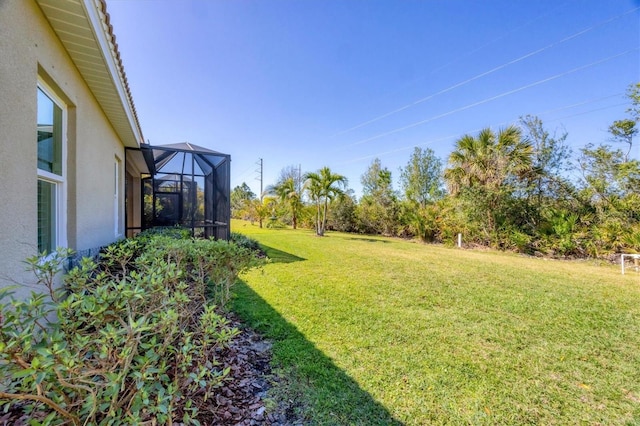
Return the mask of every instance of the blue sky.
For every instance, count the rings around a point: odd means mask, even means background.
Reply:
[[[108,7],[145,138],[154,146],[185,141],[232,155],[232,187],[245,182],[259,193],[255,162],[263,158],[265,185],[274,183],[283,167],[300,164],[304,173],[325,166],[348,177],[350,186],[360,195],[360,177],[376,156],[396,179],[415,146],[431,148],[445,162],[457,139],[468,132],[474,134],[484,127],[498,129],[517,122],[521,115],[538,115],[549,131],[568,132],[568,142],[575,151],[588,143],[608,142],[607,127],[616,119],[625,118],[629,104],[623,93],[629,85],[640,80],[640,0],[535,0],[422,0],[241,0],[229,1],[109,0]]]

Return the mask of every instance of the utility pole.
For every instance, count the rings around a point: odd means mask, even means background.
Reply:
[[[255,164],[259,166],[259,169],[256,170],[256,173],[258,173],[258,177],[255,179],[260,181],[260,200],[262,203],[263,199],[263,159],[259,158],[258,162]]]

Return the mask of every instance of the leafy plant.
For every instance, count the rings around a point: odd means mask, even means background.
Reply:
[[[235,244],[250,250],[257,251],[261,250],[258,241],[243,234],[235,232],[231,232],[231,236],[230,240]]]
[[[0,291],[0,376],[0,399],[5,411],[14,410],[26,414],[38,424],[48,425],[69,424],[127,425],[144,423],[165,424],[177,419],[190,424],[198,424],[199,405],[213,396],[229,372],[219,366],[217,353],[231,342],[238,333],[210,302],[206,295],[209,291],[220,304],[229,299],[229,289],[240,272],[258,264],[250,250],[223,241],[180,239],[159,235],[118,242],[105,250],[99,263],[86,258],[64,278],[65,287],[54,288],[55,278],[71,252],[62,249],[45,258],[34,256],[26,262],[49,294],[34,293],[25,301],[14,299],[10,289]]]

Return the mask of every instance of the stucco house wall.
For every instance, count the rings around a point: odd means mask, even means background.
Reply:
[[[66,201],[63,205],[66,217],[66,245],[78,251],[93,249],[110,243],[124,235],[124,180],[125,145],[99,103],[38,3],[31,0],[0,0],[0,109],[0,287],[19,284],[18,296],[25,296],[35,284],[32,275],[24,272],[24,259],[37,253],[37,146],[36,139],[37,87],[40,82],[56,95],[66,106],[66,182]]]

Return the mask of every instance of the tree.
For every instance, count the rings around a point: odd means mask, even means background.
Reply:
[[[627,96],[632,104],[626,111],[631,114],[632,118],[636,123],[640,121],[640,82],[632,84],[628,87],[627,92]]]
[[[637,196],[640,192],[640,162],[636,160],[626,161],[623,153],[620,149],[614,150],[609,146],[605,145],[596,146],[588,145],[581,150],[581,155],[578,161],[583,176],[583,185],[587,195],[588,201],[594,205],[603,205],[617,210],[618,200],[628,196]]]
[[[404,202],[402,210],[404,222],[410,227],[413,234],[419,236],[422,241],[432,241],[436,238],[437,226],[437,210],[433,204],[444,196],[442,173],[442,162],[431,149],[415,147],[410,159],[405,168],[401,170],[400,180],[404,195]]]
[[[363,188],[362,190],[364,195],[371,195],[383,192],[388,191],[391,185],[391,172],[386,168],[382,167],[380,159],[375,158],[360,179]]]
[[[354,193],[352,189],[347,189],[343,194],[338,196],[333,202],[331,210],[328,212],[327,227],[329,229],[345,232],[353,232],[357,231],[356,211],[357,207],[357,202]]]
[[[275,207],[276,202],[274,198],[269,196],[265,196],[262,200],[258,199],[253,199],[249,202],[248,207],[250,214],[250,219],[252,222],[256,219],[259,223],[259,227],[262,228],[264,220],[270,216],[273,215]]]
[[[524,136],[524,140],[532,146],[532,155],[531,168],[521,181],[522,185],[520,192],[526,204],[525,208],[527,211],[525,221],[529,223],[532,229],[538,227],[542,218],[542,212],[552,207],[555,208],[573,192],[573,187],[563,175],[570,167],[569,160],[572,154],[570,148],[566,145],[567,133],[563,132],[558,136],[550,134],[544,127],[542,121],[537,117],[529,115],[520,118],[520,124]]]
[[[400,181],[403,189],[405,198],[415,203],[421,207],[425,207],[432,202],[437,200],[444,196],[442,174],[442,163],[440,159],[436,157],[434,151],[428,148],[423,149],[415,147],[409,161],[404,169],[401,169]]]
[[[392,174],[387,168],[383,168],[379,159],[376,157],[361,177],[361,181],[363,188],[363,194],[358,207],[358,217],[363,231],[369,233],[379,233],[387,235],[391,235],[395,233],[394,229],[397,222],[397,197],[392,185]]]
[[[455,150],[449,155],[449,166],[445,171],[444,176],[452,195],[471,195],[472,203],[468,207],[474,209],[471,213],[480,213],[485,218],[484,227],[487,234],[493,235],[497,229],[498,220],[509,216],[505,214],[506,203],[513,192],[513,181],[524,177],[531,170],[532,162],[532,147],[530,143],[522,139],[521,132],[517,127],[511,126],[499,131],[497,135],[489,128],[482,130],[477,137],[465,135],[455,143]]]
[[[523,141],[520,129],[512,126],[499,131],[498,135],[488,128],[481,131],[477,137],[465,135],[455,143],[455,149],[449,156],[449,166],[445,171],[445,178],[448,182],[451,192],[455,194],[465,186],[491,188],[498,188],[503,185],[508,178],[517,175],[521,175],[530,169],[532,157],[532,148],[529,142]]]
[[[304,183],[300,168],[298,166],[290,165],[281,169],[280,174],[278,178],[277,183],[281,183],[285,181],[290,179],[293,181],[295,190],[299,193],[302,193],[302,188]]]
[[[295,181],[294,177],[289,176],[280,181],[275,185],[267,187],[266,193],[276,196],[277,198],[289,208],[291,214],[293,230],[297,228],[297,219],[303,206],[300,191]]]
[[[609,128],[613,141],[628,144],[627,152],[604,145],[595,146],[591,144],[582,149],[578,162],[582,175],[580,197],[583,209],[590,220],[588,231],[588,249],[591,255],[599,256],[605,253],[618,252],[635,245],[636,237],[640,238],[640,161],[629,158],[632,147],[633,139],[639,132],[637,125],[640,121],[640,83],[635,83],[628,88],[627,95],[632,105],[626,110],[632,117],[614,121]]]
[[[616,120],[608,129],[612,136],[614,141],[628,144],[628,148],[625,157],[625,161],[628,161],[629,155],[631,151],[633,142],[633,138],[637,135],[639,130],[636,126],[636,121],[631,119],[624,119],[622,120]]]
[[[311,199],[316,205],[316,235],[323,236],[325,231],[328,211],[330,201],[343,193],[342,188],[346,187],[347,182],[347,178],[339,174],[333,173],[328,167],[324,167],[316,172],[307,173],[304,177],[305,181],[305,187]]]
[[[630,118],[614,121],[612,125],[610,125],[608,129],[612,136],[614,141],[628,144],[629,147],[625,156],[625,161],[629,161],[629,155],[632,148],[633,138],[638,134],[639,130],[636,125],[640,122],[640,83],[635,83],[628,87],[626,95],[631,102],[631,106],[626,111],[632,116]]]
[[[244,182],[240,186],[236,186],[232,191],[230,195],[231,205],[231,209],[232,217],[236,218],[240,218],[242,215],[242,213],[247,211],[249,206],[250,201],[256,198],[256,196],[251,190],[249,186]]]
[[[624,154],[621,150],[604,145],[596,146],[588,145],[581,150],[581,155],[578,162],[582,173],[582,189],[580,193],[584,208],[592,217],[589,240],[592,247],[591,254],[599,255],[609,252],[618,252],[623,249],[625,239],[632,234],[640,222],[640,162],[636,160],[626,161]]]
[[[321,215],[322,195],[321,178],[318,173],[305,173],[305,181],[304,188],[313,204],[315,205],[315,214],[314,227],[317,235],[321,235],[320,233]]]

